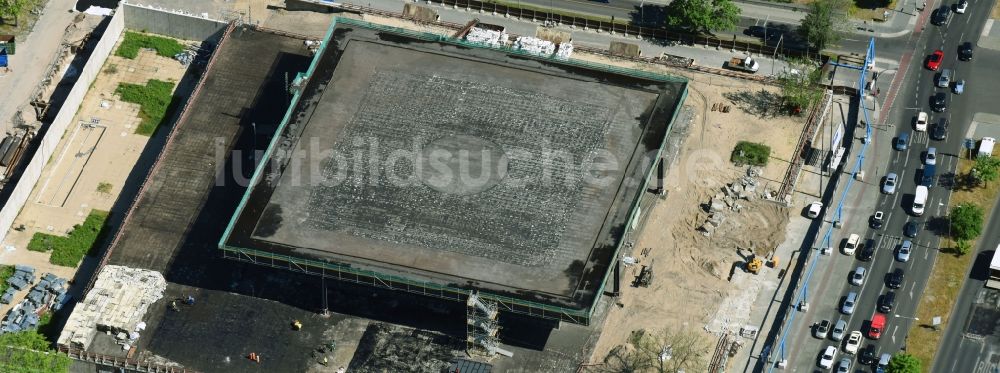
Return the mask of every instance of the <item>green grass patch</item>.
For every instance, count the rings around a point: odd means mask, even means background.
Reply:
[[[0,265],[0,295],[6,292],[9,286],[9,285],[6,281],[13,275],[15,271],[14,266],[8,265]]]
[[[121,82],[115,92],[121,96],[123,101],[141,105],[139,115],[142,121],[135,131],[137,135],[152,136],[163,122],[169,119],[169,114],[174,106],[172,91],[175,83],[153,79],[148,81],[146,85],[141,85]]]
[[[105,222],[108,216],[108,212],[93,209],[84,222],[75,226],[68,236],[57,236],[41,232],[35,233],[28,245],[28,250],[44,252],[52,251],[49,262],[57,265],[71,267],[76,267],[85,255],[91,252],[99,238],[104,227]]]
[[[163,37],[127,31],[122,42],[115,54],[128,59],[135,59],[140,49],[146,48],[155,50],[159,56],[171,58],[177,54],[183,52],[184,46],[175,40]]]
[[[740,141],[735,147],[731,156],[731,161],[739,165],[766,166],[769,160],[771,150],[769,146],[759,143],[754,143],[746,141]]]

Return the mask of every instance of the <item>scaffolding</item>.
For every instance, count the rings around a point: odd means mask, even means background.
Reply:
[[[499,328],[497,321],[499,311],[496,301],[479,297],[478,292],[474,290],[469,293],[466,304],[467,308],[466,322],[467,328],[467,351],[470,356],[481,355],[493,357],[499,354],[504,356],[511,357],[512,353],[499,347],[499,340],[498,336]]]

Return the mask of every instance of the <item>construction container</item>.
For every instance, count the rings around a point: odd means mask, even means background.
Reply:
[[[0,48],[6,49],[6,55],[15,55],[15,48],[16,44],[13,35],[0,35]]]

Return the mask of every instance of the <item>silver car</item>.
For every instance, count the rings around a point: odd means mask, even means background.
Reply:
[[[847,324],[845,320],[839,319],[834,325],[833,329],[832,329],[830,334],[830,338],[835,341],[842,341],[846,333]]]
[[[929,147],[927,150],[925,157],[925,164],[930,165],[935,165],[936,163],[936,148],[934,147]]]
[[[849,373],[850,371],[851,363],[851,359],[846,357],[842,358],[839,364],[837,372],[840,373]]]
[[[894,173],[887,173],[885,181],[883,185],[882,192],[886,194],[894,194],[896,190],[896,186],[898,181],[898,176]]]
[[[857,292],[849,292],[844,301],[841,308],[841,312],[848,315],[853,314],[854,310],[855,311],[857,299]]]
[[[865,276],[865,267],[860,266],[852,273],[850,282],[854,285],[861,286],[863,283]]]
[[[897,260],[901,262],[906,262],[909,260],[912,248],[912,242],[909,240],[904,240],[901,245],[898,252],[897,256]]]

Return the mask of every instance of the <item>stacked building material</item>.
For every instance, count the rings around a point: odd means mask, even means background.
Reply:
[[[473,27],[466,36],[466,40],[473,42],[487,45],[496,48],[505,46],[508,39],[509,39],[509,35],[502,30],[494,30],[477,27]]]
[[[68,289],[65,279],[60,278],[48,272],[30,291],[26,298],[11,309],[0,324],[0,333],[15,332],[34,328],[38,326],[39,317],[50,309],[56,309],[57,303],[61,309],[60,299],[64,303],[69,300]],[[34,269],[26,266],[16,266],[15,275],[20,281],[32,282],[34,278]],[[5,303],[9,303],[17,292],[12,287],[3,296]]]
[[[166,285],[165,279],[159,272],[112,265],[103,268],[92,289],[80,302],[71,315],[58,340],[59,345],[87,349],[98,332],[109,332],[115,335],[128,335],[139,330],[139,326],[144,324],[142,320],[150,305],[162,298]]]
[[[549,56],[555,53],[556,49],[556,44],[549,41],[534,37],[524,36],[516,38],[515,47],[529,53],[544,56]]]
[[[571,42],[564,42],[559,44],[558,49],[556,53],[556,57],[564,60],[569,59],[573,51],[573,46]]]

